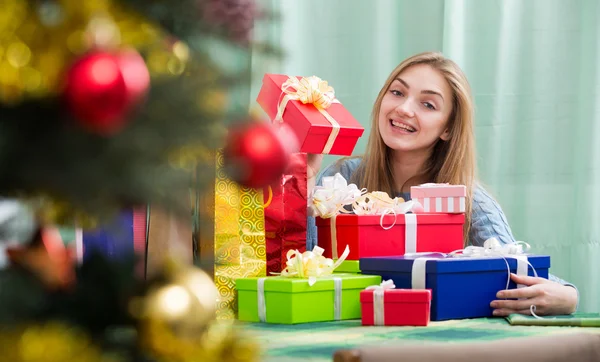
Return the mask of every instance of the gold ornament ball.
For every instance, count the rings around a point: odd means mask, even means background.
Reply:
[[[192,337],[203,331],[209,322],[215,319],[217,305],[218,291],[211,277],[200,269],[195,267],[177,267],[167,275],[167,283],[157,287],[150,291],[143,302],[143,318],[162,322],[167,324],[172,330],[175,335],[182,337]]]

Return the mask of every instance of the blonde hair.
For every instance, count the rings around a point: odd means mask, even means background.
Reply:
[[[372,124],[366,152],[360,167],[354,174],[354,181],[371,191],[385,191],[392,195],[396,194],[392,164],[392,153],[383,140],[379,131],[378,119],[382,100],[394,79],[402,72],[412,66],[422,64],[428,65],[442,74],[452,89],[453,97],[453,108],[448,120],[449,137],[447,141],[439,140],[435,145],[430,159],[421,175],[428,182],[458,184],[467,186],[467,194],[464,233],[464,244],[468,243],[471,220],[473,188],[475,183],[476,171],[475,146],[473,125],[474,109],[470,86],[466,77],[457,64],[438,53],[427,52],[412,56],[401,63],[392,71],[382,88],[375,102],[372,113]]]

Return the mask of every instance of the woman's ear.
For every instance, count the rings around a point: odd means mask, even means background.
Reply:
[[[448,141],[450,138],[450,133],[449,129],[447,129],[440,135],[440,139],[442,139],[444,141]]]

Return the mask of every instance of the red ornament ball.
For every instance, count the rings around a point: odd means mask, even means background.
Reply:
[[[150,85],[150,74],[142,57],[133,48],[117,53],[97,51],[89,53],[77,60],[67,72],[64,96],[69,110],[75,117],[81,125],[90,130],[102,134],[112,134],[122,129],[126,124],[130,111],[145,97]]]
[[[287,167],[290,155],[289,149],[284,144],[283,140],[270,124],[261,122],[252,122],[229,130],[226,147],[223,152],[227,174],[235,181],[243,186],[251,188],[261,188],[274,183],[283,173]]]
[[[125,82],[127,102],[130,105],[139,104],[145,97],[150,87],[150,74],[144,60],[140,54],[133,49],[127,49],[117,53],[117,62],[120,70]]]
[[[94,52],[84,56],[76,61],[68,71],[64,96],[69,110],[84,127],[103,133],[115,131],[124,124],[126,111],[128,107],[127,90],[124,78],[116,58],[113,54],[101,52]]]

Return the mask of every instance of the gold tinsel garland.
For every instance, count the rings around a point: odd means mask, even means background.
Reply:
[[[0,102],[7,104],[14,104],[26,99],[39,99],[58,94],[61,90],[63,71],[69,63],[92,48],[111,49],[117,47],[132,47],[147,54],[146,60],[149,70],[153,76],[168,75],[181,75],[191,55],[186,43],[179,41],[169,41],[169,37],[156,26],[139,15],[125,9],[109,0],[60,0],[35,3],[21,0],[5,0],[0,3],[0,85]]]
[[[102,355],[101,351],[82,331],[59,322],[50,322],[45,324],[25,326],[14,329],[0,329],[0,348],[3,360],[15,362],[59,362],[70,361],[93,362],[107,362],[111,360]]]
[[[91,49],[111,49],[132,47],[143,54],[152,78],[181,76],[191,61],[190,49],[185,42],[173,38],[162,31],[160,27],[139,15],[110,0],[63,0],[36,2],[20,0],[5,0],[0,2],[0,103],[8,105],[31,99],[41,99],[60,94],[65,70],[72,61]],[[33,204],[44,222],[66,225],[76,225],[87,229],[96,227],[99,221],[53,195],[16,195]],[[171,166],[191,173],[199,162],[210,162],[211,152],[201,145],[189,145],[178,149],[172,150],[165,156]],[[215,90],[198,96],[198,106],[204,109],[222,110],[226,107],[227,96],[223,91]],[[195,69],[197,76],[208,78],[215,76],[212,69]]]

